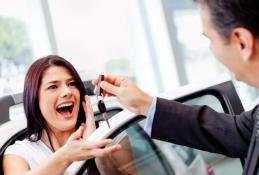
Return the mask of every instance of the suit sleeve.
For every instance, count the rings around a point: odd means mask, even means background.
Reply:
[[[234,116],[228,115],[223,113],[219,113],[207,106],[188,106],[176,102],[158,98],[157,101],[156,110],[152,126],[151,136],[156,139],[174,143],[216,153],[224,154],[230,157],[246,157],[253,129],[254,117],[257,110],[257,105],[253,110]]]

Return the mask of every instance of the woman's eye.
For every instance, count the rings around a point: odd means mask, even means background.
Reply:
[[[76,86],[76,82],[71,82],[70,81],[69,86]]]
[[[56,89],[58,87],[56,85],[52,85],[47,88],[48,89]]]

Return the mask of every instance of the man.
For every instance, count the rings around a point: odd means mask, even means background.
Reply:
[[[151,137],[162,140],[222,154],[233,157],[245,158],[245,163],[243,175],[250,175],[259,174],[259,107],[257,106],[252,110],[236,116],[230,116],[218,113],[207,106],[188,106],[160,98],[153,97],[143,92],[130,80],[124,77],[118,76],[105,76],[105,81],[101,82],[101,86],[105,91],[106,95],[114,95],[126,108],[135,113],[147,116],[147,120],[145,128],[147,132],[151,134]],[[204,32],[203,33],[210,41],[210,48],[217,58],[221,62],[232,71],[237,79],[243,81],[252,86],[259,87],[259,25],[258,21],[259,17],[259,0],[196,0],[199,7]],[[97,80],[93,80],[93,84],[97,85]],[[181,135],[177,134],[181,131]]]

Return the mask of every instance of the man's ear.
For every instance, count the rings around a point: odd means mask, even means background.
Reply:
[[[256,40],[252,33],[248,30],[244,28],[240,27],[234,29],[231,34],[231,41],[234,42],[240,52],[241,56],[244,62],[245,61],[251,61],[251,60],[253,57],[255,45]]]

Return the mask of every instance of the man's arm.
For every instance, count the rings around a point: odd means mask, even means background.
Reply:
[[[175,102],[159,98],[157,98],[156,110],[152,124],[151,136],[158,139],[178,144],[180,144],[208,151],[220,153],[233,157],[246,157],[250,139],[252,134],[253,124],[253,117],[257,107],[253,110],[237,116],[232,116],[218,113],[207,106],[195,106],[191,107]],[[105,76],[103,81],[101,83],[101,87],[105,90],[103,95],[110,96],[116,96],[119,102],[127,109],[134,113],[146,116],[152,103],[153,97],[147,94],[137,87],[131,80],[126,77],[120,76]],[[96,86],[98,79],[94,79],[92,84]]]
[[[156,107],[157,99],[155,96],[152,101],[151,106],[150,106],[146,117],[147,117],[146,123],[145,124],[144,129],[150,137],[154,118]]]
[[[156,112],[155,113],[152,127],[151,136],[154,138],[174,143],[212,152],[224,154],[231,157],[246,157],[250,139],[252,134],[253,122],[253,117],[257,107],[250,111],[237,116],[232,116],[214,111],[214,110],[206,106],[189,106],[179,103],[159,98],[157,98]]]

